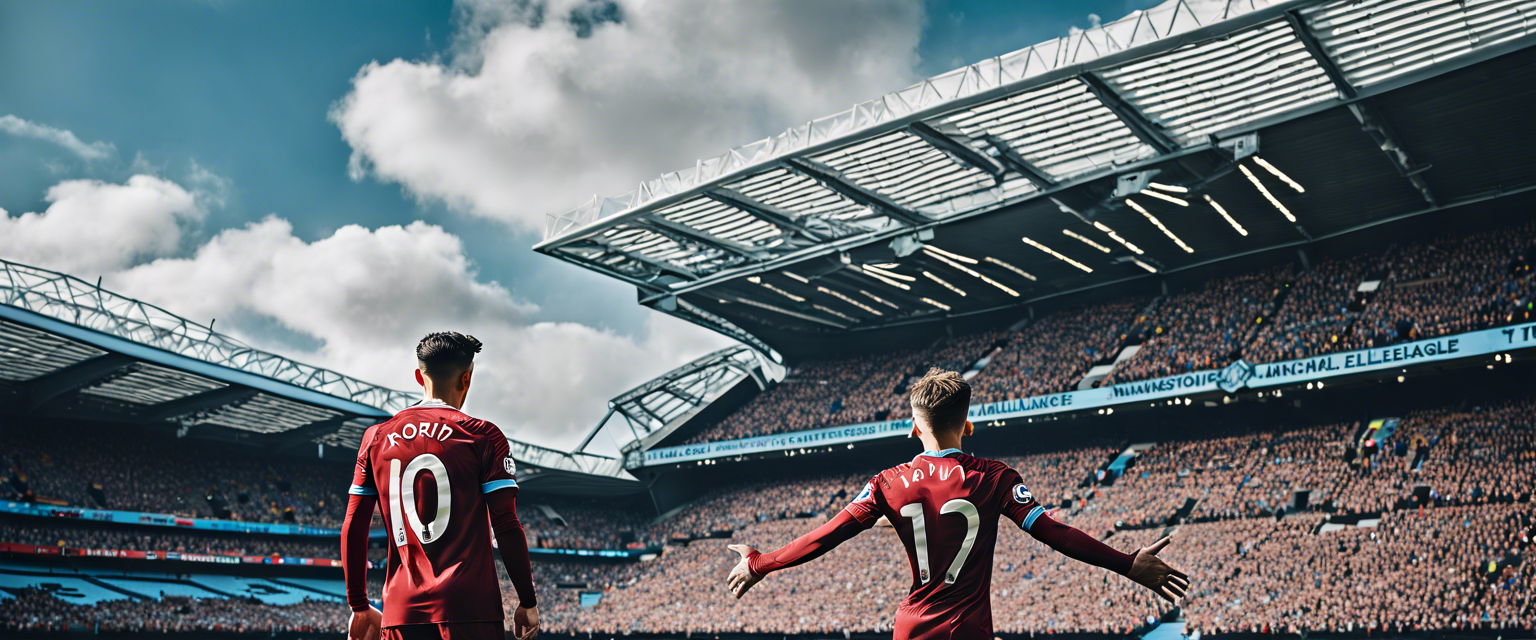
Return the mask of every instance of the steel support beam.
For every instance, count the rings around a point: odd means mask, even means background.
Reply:
[[[995,179],[1003,174],[1004,166],[996,160],[978,151],[970,145],[971,138],[958,133],[945,133],[922,121],[917,121],[908,125],[908,132],[941,151],[959,163],[973,167],[990,175]]]
[[[1161,154],[1167,154],[1178,149],[1179,145],[1164,133],[1160,127],[1151,121],[1138,109],[1123,98],[1102,79],[1094,73],[1089,72],[1079,75],[1080,79],[1102,104],[1112,111],[1137,137]]]
[[[821,185],[860,205],[868,207],[880,214],[909,226],[922,226],[932,221],[906,209],[882,195],[858,185],[847,179],[840,172],[814,161],[798,157],[784,158],[785,166],[790,170],[817,181]]]
[[[759,202],[733,190],[721,187],[701,192],[706,197],[721,203],[748,212],[781,228],[790,230],[814,242],[820,242],[828,238],[798,222],[795,213],[774,206]]]
[[[257,390],[241,386],[231,385],[225,387],[199,393],[148,407],[140,414],[138,421],[145,423],[159,422],[195,412],[211,410],[241,403],[259,394]]]
[[[58,397],[92,385],[115,374],[122,369],[138,361],[133,358],[115,353],[108,353],[85,360],[33,379],[18,386],[15,392],[22,397],[22,413],[30,413]]]
[[[343,416],[314,422],[282,432],[268,435],[274,440],[289,446],[294,446],[311,443],[316,439],[333,433],[353,417]]]
[[[980,138],[999,152],[998,160],[1009,169],[1024,176],[1038,188],[1043,190],[1054,186],[1057,181],[1047,173],[1030,163],[1003,141],[991,135]]]
[[[1421,174],[1433,165],[1420,165],[1416,163],[1401,144],[1390,122],[1365,100],[1349,103],[1348,108],[1361,125],[1361,130],[1367,134],[1387,156],[1394,167],[1420,194],[1429,205],[1438,205],[1438,201]]]
[[[700,276],[689,269],[667,262],[651,258],[638,251],[633,251],[616,247],[593,239],[586,241],[592,243],[602,251],[612,254],[617,254],[655,269],[659,274],[670,273],[678,275],[690,280],[699,280]]]
[[[1285,17],[1292,27],[1295,34],[1315,61],[1322,69],[1335,87],[1345,99],[1355,99],[1359,92],[1348,82],[1341,70],[1335,62],[1326,52],[1317,40],[1297,10],[1285,11]]]
[[[729,239],[722,238],[709,233],[695,229],[686,225],[667,220],[656,215],[652,215],[640,219],[644,225],[650,227],[652,231],[664,235],[674,235],[690,241],[710,246],[749,259],[761,259],[765,252]]]

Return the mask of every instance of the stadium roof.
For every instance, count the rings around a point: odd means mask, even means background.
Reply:
[[[642,303],[725,333],[773,356],[813,357],[819,347],[806,333],[836,334],[943,320],[1001,309],[1071,292],[1206,266],[1227,259],[1311,242],[1536,186],[1536,159],[1527,112],[1536,92],[1536,4],[1529,1],[1298,0],[1289,2],[1169,3],[1087,31],[968,66],[646,182],[630,194],[592,201],[551,219],[536,250],[635,284]]]
[[[415,402],[418,397],[265,352],[158,307],[120,295],[66,274],[0,260],[0,409],[12,416],[39,416],[132,425],[173,425],[204,434],[226,430],[248,436],[253,442],[280,447],[317,442],[356,448],[365,429]],[[568,453],[511,440],[513,457],[531,466],[524,478],[557,477],[568,483],[572,477],[595,474],[599,486],[610,487],[614,482],[636,484],[613,457]]]
[[[243,433],[273,444],[335,440],[357,432],[415,401],[411,395],[265,352],[158,307],[128,298],[65,274],[0,260],[0,402],[10,414],[149,425],[172,423],[195,431],[211,426]]]
[[[752,379],[760,390],[783,378],[785,368],[768,360],[759,351],[743,346],[735,346],[711,352],[611,399],[608,404],[609,410],[577,448],[578,453],[584,451],[600,433],[607,432],[613,443],[625,453],[655,445],[744,379]]]

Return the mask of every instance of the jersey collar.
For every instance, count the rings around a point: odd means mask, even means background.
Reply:
[[[964,454],[959,448],[950,448],[940,451],[926,451],[920,454],[921,456],[936,457],[947,457],[954,454]]]
[[[432,398],[428,398],[401,409],[394,413],[398,414],[405,411],[418,408],[423,408],[440,409],[445,408],[452,409],[452,406],[438,399]]]

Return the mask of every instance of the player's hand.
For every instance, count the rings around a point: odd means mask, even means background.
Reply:
[[[349,630],[348,634],[349,640],[378,640],[380,635],[382,616],[380,611],[370,606],[367,611],[359,612],[353,611],[349,623]]]
[[[536,607],[526,608],[519,606],[515,611],[513,616],[514,628],[514,635],[517,640],[533,640],[539,633],[539,615]]]
[[[749,559],[758,553],[757,550],[747,545],[728,545],[728,549],[739,553],[741,558],[737,565],[732,569],[728,577],[728,587],[736,598],[741,598],[751,587],[760,582],[763,578],[752,573],[749,566]]]
[[[1148,546],[1140,549],[1134,554],[1132,567],[1126,577],[1146,587],[1172,603],[1178,598],[1184,597],[1189,587],[1187,575],[1173,568],[1155,555],[1168,545],[1172,539],[1164,537]]]

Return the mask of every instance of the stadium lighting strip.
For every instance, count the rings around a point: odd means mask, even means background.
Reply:
[[[1303,187],[1271,164],[1259,157],[1254,155],[1254,162],[1265,169],[1299,193],[1304,193],[1305,191]]]
[[[1109,253],[1112,251],[1107,247],[1102,245],[1086,237],[1076,233],[1068,229],[1063,229],[1063,233],[1068,236],[1076,239],[1104,253]]]
[[[1170,230],[1162,224],[1160,220],[1139,204],[1128,198],[1125,201],[1128,206],[1140,213],[1149,221],[1162,231],[1166,236],[1172,240],[1187,253],[1193,253],[1193,249]]]
[[[847,296],[837,291],[832,290],[822,286],[817,286],[818,291],[829,294],[842,300],[867,312],[877,316],[883,316],[883,313],[877,310]]]
[[[914,277],[896,273],[892,271],[886,271],[870,265],[860,265],[860,268],[869,273],[891,279],[900,280],[908,282],[913,282],[917,279]]]
[[[763,282],[761,278],[757,276],[748,277],[749,281],[760,285],[764,287],[796,302],[803,302],[807,299],[779,288],[767,282]]]
[[[930,256],[943,262],[949,266],[969,275],[977,278],[1015,297],[1021,297],[1018,292],[992,279],[987,276],[945,257],[945,252],[939,253],[929,253]],[[956,256],[956,258],[963,258],[970,261],[971,265],[978,262],[973,259],[965,258],[962,256]]]
[[[1131,258],[1131,261],[1138,266],[1151,273],[1158,273],[1158,270],[1153,266],[1145,262],[1135,258]]]
[[[1238,164],[1238,168],[1269,202],[1281,212],[1289,221],[1295,223],[1297,219],[1259,180],[1245,165]]]
[[[1093,269],[1054,250],[1027,237],[1023,237],[1022,241],[1078,268],[1088,273],[1092,273]]]
[[[947,258],[968,264],[978,264],[977,260],[940,249],[930,245],[923,245],[922,249],[926,252],[937,257],[942,257]]]
[[[941,309],[945,311],[950,311],[951,307],[942,303],[936,301],[925,297],[920,300]]]
[[[1149,181],[1148,186],[1154,189],[1176,193],[1188,193],[1189,190],[1186,187],[1174,185],[1166,185]]]
[[[1142,189],[1140,193],[1147,196],[1163,200],[1180,206],[1186,207],[1190,204],[1186,200],[1147,189]]]
[[[740,303],[755,307],[772,311],[798,318],[805,319],[846,329],[847,326],[831,321],[801,313],[784,309],[773,305],[737,296],[735,300]]]
[[[837,311],[820,304],[813,304],[813,308],[841,318],[851,322],[857,322],[857,319]]]
[[[1242,236],[1247,236],[1248,232],[1236,221],[1228,213],[1221,205],[1208,195],[1203,195],[1204,199]]]
[[[809,280],[801,276],[786,270],[781,272],[784,275],[790,278],[798,281],[805,284],[810,284]]]
[[[922,271],[922,275],[954,292],[963,297],[967,296],[966,292],[960,289],[954,285],[944,280],[938,276],[928,271]]]
[[[1112,229],[1103,223],[1095,221],[1093,224],[1096,228],[1106,233],[1112,239],[1116,241],[1137,255],[1141,255],[1145,252],[1132,243],[1120,236]]]
[[[1022,270],[1011,264],[989,256],[984,258],[985,261],[1002,267],[1032,281],[1037,281],[1037,278],[1031,274]]]
[[[875,301],[885,305],[893,309],[900,310],[899,306],[884,299],[868,291],[860,289],[858,292],[863,295]]]
[[[910,290],[909,286],[903,283],[892,280],[882,276],[871,270],[867,270],[860,268],[852,272],[869,277],[888,285],[904,291]]]

